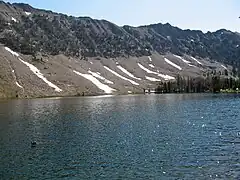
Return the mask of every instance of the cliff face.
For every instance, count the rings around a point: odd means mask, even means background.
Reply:
[[[211,71],[224,72],[225,70],[232,71],[232,66],[239,67],[240,57],[240,34],[229,31],[223,29],[212,33],[209,32],[204,34],[200,31],[182,30],[169,24],[159,24],[137,27],[124,26],[120,27],[110,22],[103,20],[97,20],[86,17],[74,17],[43,10],[36,9],[26,4],[11,4],[0,1],[0,62],[0,97],[10,97],[15,96],[26,97],[65,95],[78,95],[84,93],[90,94],[142,92],[142,89],[156,86],[157,82],[164,81],[174,80],[177,75],[194,77],[201,76]]]

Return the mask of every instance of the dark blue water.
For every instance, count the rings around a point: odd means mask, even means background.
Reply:
[[[21,100],[0,101],[0,179],[240,179],[240,100],[239,96],[219,95],[151,95],[77,98],[49,99]],[[31,146],[32,140],[37,142],[36,148]]]

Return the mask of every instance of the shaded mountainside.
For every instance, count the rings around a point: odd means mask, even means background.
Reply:
[[[126,26],[120,27],[105,20],[97,20],[86,17],[74,17],[34,8],[29,5],[19,3],[11,4],[0,1],[0,97],[32,97],[90,95],[103,94],[122,94],[141,93],[146,89],[154,90],[157,86],[160,91],[169,92],[196,92],[200,90],[211,89],[212,80],[216,79],[219,88],[229,87],[239,87],[231,81],[238,75],[237,69],[240,65],[240,35],[223,29],[212,33],[204,33],[200,31],[182,30],[169,24],[158,24],[136,27]]]
[[[110,22],[103,20],[97,20],[86,17],[74,17],[43,10],[39,10],[25,4],[11,4],[0,2],[0,42],[18,52],[25,54],[35,54],[39,52],[53,55],[62,54],[80,57],[94,57],[98,56],[105,57],[136,56],[143,56],[149,55],[155,51],[162,54],[169,52],[180,55],[187,54],[196,57],[208,58],[232,65],[239,66],[240,60],[240,34],[229,31],[223,29],[212,33],[211,32],[205,33],[198,31],[184,30],[174,27],[169,24],[159,24],[137,27],[126,26],[120,27]]]

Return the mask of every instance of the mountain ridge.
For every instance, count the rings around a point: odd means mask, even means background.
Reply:
[[[61,13],[56,13],[48,10],[36,9],[27,4],[21,3],[16,3],[12,4],[8,3],[6,4],[15,8],[19,8],[25,11],[30,11],[31,17],[18,13],[19,23],[14,23],[13,27],[5,27],[1,23],[1,29],[5,29],[9,28],[13,31],[15,30],[30,31],[29,27],[34,28],[36,32],[26,34],[32,38],[32,43],[26,38],[24,33],[15,32],[15,35],[9,34],[2,35],[2,37],[10,35],[13,39],[12,42],[8,40],[6,45],[11,46],[13,49],[23,53],[36,54],[34,53],[45,51],[51,54],[58,54],[62,53],[66,55],[77,56],[92,57],[96,56],[107,57],[134,56],[140,56],[149,55],[155,51],[162,54],[171,52],[180,55],[188,54],[193,56],[197,56],[203,58],[208,58],[233,65],[239,66],[240,56],[240,52],[239,48],[233,48],[240,45],[240,36],[237,34],[228,30],[222,29],[212,32],[203,33],[201,30],[183,30],[177,27],[172,26],[168,23],[164,24],[160,23],[134,27],[126,25],[120,26],[105,20],[99,20],[88,17],[78,17],[68,16]],[[41,37],[37,36],[45,36],[47,41],[51,43],[48,47],[41,45],[35,48],[25,44],[25,48],[17,48],[13,41],[17,41],[21,44],[19,39],[23,37],[25,42],[38,44],[34,41],[41,41]],[[64,42],[65,38],[69,38],[68,41],[73,41],[73,44],[65,45],[58,49],[54,48],[56,42],[60,44]],[[70,46],[74,46],[82,50],[79,52]],[[0,40],[1,43],[6,43],[6,39],[2,38]],[[48,37],[47,33],[49,33],[56,38]],[[52,25],[55,32],[52,32],[50,26]],[[12,21],[10,16],[6,22]],[[1,6],[7,5],[2,1]],[[33,49],[33,52],[28,52],[30,48]]]
[[[224,29],[213,32],[204,33],[199,30],[183,30],[168,23],[164,24],[160,23],[136,27],[128,26],[119,26],[106,20],[99,20],[88,17],[75,17],[35,8],[27,4],[17,3],[11,4],[0,1],[0,97],[22,97],[69,96],[81,95],[142,93],[146,89],[154,89],[160,85],[165,87],[165,92],[170,92],[168,83],[172,84],[171,92],[184,91],[175,84],[191,80],[193,89],[189,88],[187,92],[196,92],[199,86],[199,78],[210,83],[215,76],[225,79],[235,78],[238,74],[237,69],[240,64],[240,35]]]

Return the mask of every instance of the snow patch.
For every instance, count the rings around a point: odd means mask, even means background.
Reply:
[[[190,63],[192,62],[186,60],[180,56],[174,55],[176,57],[180,59],[189,66],[191,67],[195,67],[198,68]]]
[[[151,77],[145,76],[147,80],[155,82],[160,82],[162,80],[158,79]]]
[[[110,84],[114,84],[114,83],[101,76],[100,74],[93,72],[89,70],[88,73],[89,73],[96,78],[103,80],[105,83]]]
[[[26,12],[24,13],[28,16],[32,14],[30,12]]]
[[[156,67],[152,64],[149,64],[150,67],[154,68]]]
[[[63,91],[62,90],[52,83],[46,79],[40,71],[39,69],[38,69],[33,65],[29,63],[22,60],[23,59],[18,58],[19,60],[27,66],[28,66],[31,71],[46,83],[51,87],[55,89],[55,91],[59,92]],[[6,47],[5,46],[5,50],[6,50],[12,54],[14,56],[19,57],[19,54],[11,50],[10,48]]]
[[[171,76],[162,74],[158,74],[159,77],[161,77],[166,80],[174,80],[175,78]]]
[[[12,54],[13,55],[19,57],[19,54],[11,50],[10,48],[6,47],[5,46],[5,50],[6,50]]]
[[[165,62],[166,62],[172,66],[180,70],[182,70],[182,68],[169,60],[166,58],[164,58]]]
[[[176,79],[174,77],[167,75],[166,75],[152,71],[148,69],[139,63],[138,62],[138,66],[145,71],[150,74],[155,74],[159,76],[160,77],[164,78],[166,80]]]
[[[113,74],[124,80],[129,81],[131,84],[136,85],[140,85],[134,81],[122,76],[116,72],[112,70],[106,66],[104,66],[104,68]]]
[[[90,64],[93,64],[93,62],[90,62]]]
[[[191,67],[193,67],[197,68],[197,66],[191,64],[187,64]]]
[[[227,67],[223,65],[220,66],[227,70]]]
[[[104,91],[106,94],[110,94],[114,91],[116,91],[116,90],[102,83],[92,75],[90,74],[83,74],[79,72],[74,70],[73,72],[80,76],[81,76],[89,80],[94,84],[100,89]]]
[[[118,65],[117,67],[123,72],[128,75],[128,76],[133,78],[137,80],[141,80],[141,78],[138,78],[136,77],[124,68],[122,66]]]
[[[128,91],[128,94],[132,94],[132,91]]]
[[[149,61],[153,62],[152,61],[152,60],[150,56],[148,56]]]
[[[27,62],[26,62],[19,58],[20,61],[27,66],[28,66],[31,71],[37,76],[41,79],[47,84],[49,85],[47,86],[54,88],[56,92],[62,92],[62,89],[61,89],[54,84],[47,80],[40,71],[38,68],[33,65]]]
[[[202,65],[202,63],[195,58],[194,57],[190,57],[199,64]]]
[[[19,22],[13,17],[10,19],[15,22]]]
[[[16,81],[16,85],[21,88],[23,89],[23,87],[17,82]]]
[[[158,75],[158,73],[150,70],[145,67],[139,63],[138,62],[138,66],[143,70],[150,74],[154,74]]]
[[[184,63],[189,64],[192,62],[186,60],[180,56],[176,55],[173,55],[176,57],[182,60]]]

